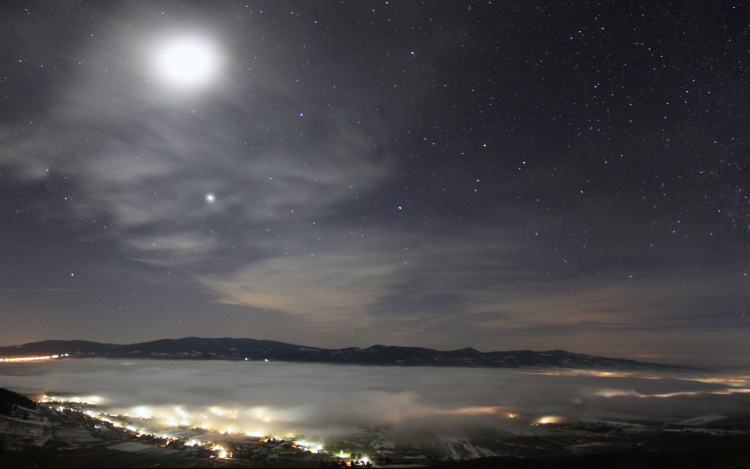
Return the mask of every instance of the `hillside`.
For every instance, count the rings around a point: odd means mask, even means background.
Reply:
[[[599,369],[679,369],[673,366],[579,354],[559,350],[540,352],[526,350],[520,351],[498,351],[484,353],[471,348],[449,351],[441,351],[425,348],[376,345],[366,348],[328,349],[302,346],[273,341],[249,339],[191,337],[179,339],[168,339],[125,345],[107,344],[85,341],[47,341],[9,347],[0,347],[0,358],[58,355],[68,354],[72,358],[99,357],[108,358],[153,359],[176,359],[269,360],[299,362],[371,365],[478,367],[506,368],[529,367],[547,367]]]
[[[29,409],[37,409],[37,406],[35,402],[22,395],[0,387],[0,415],[10,415],[14,406],[23,407]]]

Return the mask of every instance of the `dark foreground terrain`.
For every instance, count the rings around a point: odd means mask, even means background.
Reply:
[[[672,436],[657,439],[656,443],[676,446],[670,449],[651,449],[639,448],[605,452],[583,456],[551,459],[543,458],[488,457],[459,462],[424,461],[405,465],[416,467],[477,468],[505,467],[514,468],[584,468],[607,467],[617,468],[634,467],[657,467],[674,468],[687,467],[750,468],[750,441],[746,439],[722,438],[702,436],[687,437],[670,435]],[[321,460],[330,465],[330,460],[323,458],[296,462],[287,460],[278,462],[224,459],[196,459],[178,458],[128,452],[102,447],[93,447],[64,452],[37,448],[24,452],[0,453],[0,467],[101,467],[110,468],[133,467],[181,467],[185,468],[212,467],[321,467]],[[388,463],[375,466],[389,467]],[[405,467],[403,463],[392,466]],[[342,463],[351,464],[348,460]]]
[[[506,430],[471,428],[462,429],[463,437],[448,437],[423,431],[419,434],[395,432],[380,428],[359,429],[351,434],[325,438],[322,447],[313,448],[300,441],[214,432],[195,428],[174,429],[172,437],[142,433],[133,429],[137,419],[125,416],[102,416],[92,406],[59,402],[46,402],[35,408],[18,405],[20,395],[3,393],[12,400],[11,411],[0,417],[0,467],[368,467],[372,465],[383,467],[704,467],[750,467],[750,416],[719,417],[702,421],[686,421],[682,423],[582,422],[549,425],[525,424]]]
[[[700,434],[669,433],[656,436],[646,445],[574,457],[542,458],[488,457],[446,464],[441,467],[462,468],[481,468],[498,467],[521,468],[584,468],[607,467],[617,468],[636,467],[653,467],[676,468],[699,467],[724,468],[750,468],[750,437],[723,437]]]
[[[529,351],[498,351],[484,353],[471,348],[451,351],[441,351],[425,348],[376,345],[364,349],[356,347],[339,349],[324,349],[263,340],[223,338],[213,339],[192,337],[180,339],[168,339],[127,345],[107,344],[85,341],[47,341],[8,347],[0,347],[0,358],[9,358],[39,356],[68,356],[72,358],[182,359],[203,360],[209,359],[234,360],[273,360],[294,362],[372,365],[478,367],[510,368],[525,367],[552,367],[586,369],[642,370],[679,370],[680,367],[579,354],[558,350],[541,352]]]
[[[648,446],[605,451],[579,456],[558,454],[550,457],[486,457],[457,462],[422,458],[406,460],[395,457],[390,460],[375,460],[375,467],[418,467],[479,468],[501,467],[524,468],[541,467],[545,468],[568,467],[573,468],[606,467],[685,467],[750,468],[750,437],[722,437],[706,435],[663,434],[654,438]],[[99,442],[90,446],[67,450],[56,449],[51,447],[32,447],[22,451],[0,452],[0,467],[105,467],[109,468],[132,467],[310,467],[338,467],[331,464],[352,465],[351,460],[336,458],[330,455],[282,455],[278,458],[262,460],[202,458],[178,454],[161,454],[155,449],[146,448],[141,451],[120,450]]]

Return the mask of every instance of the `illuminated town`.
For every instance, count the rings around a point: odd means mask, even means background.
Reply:
[[[371,467],[378,456],[364,453],[359,449],[351,449],[342,441],[331,441],[330,446],[322,442],[310,441],[291,435],[265,435],[237,431],[230,428],[223,430],[203,425],[192,425],[186,421],[178,422],[173,418],[148,415],[142,411],[136,416],[125,414],[114,415],[97,411],[96,406],[103,400],[96,396],[78,396],[66,397],[50,395],[37,396],[40,407],[36,410],[16,408],[11,419],[0,416],[0,444],[13,451],[19,451],[37,441],[47,441],[52,438],[65,439],[66,428],[75,427],[85,429],[94,440],[115,442],[108,448],[128,452],[145,452],[157,457],[211,459],[262,460],[273,465],[282,466],[313,460],[325,462],[336,466]],[[8,438],[8,431],[11,427],[19,438]],[[76,447],[84,440],[79,437],[69,443]],[[231,410],[214,408],[214,413],[218,415]],[[174,412],[188,417],[178,406]],[[381,451],[380,458],[392,460]],[[20,429],[16,418],[25,423]],[[271,420],[262,416],[263,421]]]

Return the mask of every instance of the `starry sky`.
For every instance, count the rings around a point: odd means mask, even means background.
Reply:
[[[34,1],[4,3],[0,9],[0,346],[49,339],[81,339],[121,343],[190,336],[260,338],[324,347],[369,346],[377,343],[451,349],[471,346],[480,350],[551,349],[677,363],[738,365],[750,363],[750,180],[748,68],[750,64],[750,8],[742,2],[491,1],[267,1],[237,2]]]

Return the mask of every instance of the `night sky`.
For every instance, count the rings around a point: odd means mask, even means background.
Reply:
[[[746,2],[488,1],[268,1],[238,2],[3,2],[0,14],[0,346],[50,339],[80,339],[121,343],[190,336],[258,338],[325,347],[369,346],[377,343],[451,349],[471,346],[480,350],[551,349],[676,363],[741,364],[750,362],[750,100],[750,8]]]

